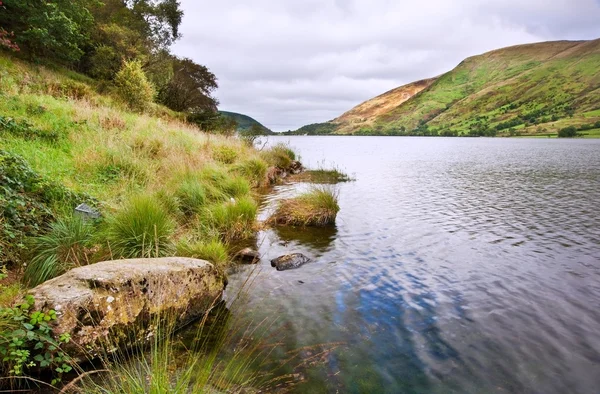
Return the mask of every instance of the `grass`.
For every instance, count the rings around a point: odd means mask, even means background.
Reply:
[[[26,267],[24,274],[24,281],[29,287],[34,287],[50,279],[60,275],[72,268],[83,265],[89,264],[89,256],[93,245],[94,229],[93,224],[76,216],[62,218],[53,223],[48,233],[31,239],[29,247],[29,253],[32,257]]]
[[[289,168],[294,160],[296,160],[296,156],[294,152],[287,144],[279,143],[267,150],[262,152],[262,156],[265,161],[273,166],[281,169],[285,169]]]
[[[207,206],[199,216],[198,221],[199,232],[210,237],[216,236],[220,239],[226,242],[250,237],[254,234],[256,227],[255,220],[258,208],[257,203],[252,199],[248,197],[244,197],[239,199],[234,199],[226,202],[214,204]]]
[[[354,179],[344,172],[337,168],[329,169],[319,168],[315,170],[308,170],[304,171],[300,174],[294,175],[293,180],[301,182],[309,182],[321,184],[333,184],[353,181]]]
[[[206,260],[212,263],[219,268],[224,268],[229,261],[228,251],[224,243],[217,239],[206,241],[195,241],[195,242],[183,239],[178,242],[176,249],[177,256],[188,257]]]
[[[71,71],[34,65],[0,53],[0,117],[8,122],[5,129],[0,128],[0,149],[21,155],[36,173],[77,193],[85,192],[98,201],[98,206],[105,219],[100,231],[94,231],[94,249],[103,248],[106,257],[140,257],[172,254],[180,239],[197,239],[199,233],[225,241],[254,235],[256,208],[252,189],[268,185],[267,172],[269,166],[288,165],[296,156],[288,147],[282,145],[260,152],[237,139],[204,133],[196,127],[183,122],[181,115],[154,104],[144,113],[135,113],[126,108],[117,97],[99,92],[94,81]],[[35,248],[38,261],[47,261],[33,284],[62,272],[62,263]],[[50,207],[57,219],[69,217],[75,205],[64,201]],[[10,244],[11,240],[0,237],[0,245]],[[50,134],[56,138],[37,138]]]
[[[297,197],[281,201],[274,214],[269,218],[268,222],[277,225],[308,226],[323,226],[335,224],[336,216],[339,211],[338,198],[338,194],[334,189],[325,187],[314,187],[312,190]]]
[[[108,250],[112,258],[123,258],[162,257],[172,255],[174,250],[172,240],[175,230],[175,224],[164,207],[155,197],[138,195],[131,198],[122,209],[108,219],[106,223],[103,236]]]

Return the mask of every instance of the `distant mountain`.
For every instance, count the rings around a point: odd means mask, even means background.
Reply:
[[[585,134],[600,134],[600,39],[589,41],[562,41],[520,45],[501,49],[465,59],[457,67],[441,76],[404,85],[365,102],[329,122],[304,126],[293,134],[411,135],[480,135],[555,134],[558,130],[573,125]]]
[[[274,134],[273,131],[263,125],[259,122],[249,116],[237,113],[225,111],[219,111],[219,113],[230,118],[232,118],[237,122],[238,126],[237,131],[242,131],[250,129],[253,125],[257,125],[262,129],[263,133],[267,135]]]

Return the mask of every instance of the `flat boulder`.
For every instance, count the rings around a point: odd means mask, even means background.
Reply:
[[[312,261],[311,259],[304,255],[300,253],[294,253],[292,254],[284,255],[271,260],[271,266],[276,268],[279,271],[298,268],[303,265]]]
[[[157,322],[168,318],[175,319],[177,325],[181,326],[202,316],[220,300],[226,285],[226,279],[210,262],[189,258],[172,257],[107,261],[76,268],[31,290],[37,310],[55,310],[58,318],[52,323],[53,335],[70,334],[72,340],[62,348],[76,361],[94,358],[105,349],[109,351],[130,347],[153,336]]]

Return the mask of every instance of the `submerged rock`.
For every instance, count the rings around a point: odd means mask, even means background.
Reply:
[[[48,281],[31,290],[30,294],[34,296],[36,309],[46,311],[52,309],[57,312],[57,320],[52,323],[53,333],[56,337],[64,333],[70,333],[71,341],[62,347],[76,361],[94,358],[101,353],[103,346],[110,351],[131,346],[138,342],[147,340],[153,336],[157,323],[171,318],[180,326],[200,317],[212,307],[221,297],[227,281],[213,265],[206,261],[188,258],[171,257],[173,258],[138,259],[108,261],[76,268],[59,277]]]
[[[260,255],[259,252],[253,249],[248,247],[241,250],[236,254],[236,257],[241,261],[245,263],[253,264],[257,263],[260,259]]]
[[[280,271],[297,268],[303,265],[312,261],[311,259],[300,253],[294,253],[292,254],[284,255],[277,258],[271,260],[271,265]]]

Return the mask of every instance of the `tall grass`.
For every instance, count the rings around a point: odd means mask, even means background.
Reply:
[[[295,198],[284,200],[280,202],[274,214],[269,218],[268,222],[272,224],[300,226],[323,226],[335,224],[336,216],[339,211],[338,198],[338,193],[335,189],[328,187],[314,187],[310,191]]]
[[[267,175],[268,165],[264,160],[255,158],[251,159],[253,158],[242,161],[233,167],[233,171],[237,173],[250,181],[251,185],[254,187],[259,187],[264,186],[267,182]]]
[[[262,152],[263,159],[273,166],[283,169],[286,169],[290,167],[292,163],[296,158],[295,152],[287,145],[282,143],[279,143],[267,150]]]
[[[107,219],[104,235],[104,240],[112,257],[119,258],[163,257],[172,254],[174,249],[172,239],[176,225],[166,210],[154,196],[135,196],[127,202],[123,209]]]
[[[90,249],[94,243],[95,228],[93,224],[77,216],[60,219],[53,223],[48,233],[31,239],[29,247],[30,259],[24,273],[24,282],[33,287],[62,274],[73,267],[89,264]]]
[[[196,258],[206,260],[212,263],[219,268],[223,269],[227,264],[229,260],[227,248],[219,239],[213,239],[215,240],[203,241],[199,241],[181,240],[177,243],[176,252],[178,256]]]
[[[258,207],[255,201],[247,196],[236,200],[211,205],[205,208],[199,218],[199,225],[201,232],[210,235],[216,235],[221,239],[227,242],[233,240],[245,238],[253,235],[255,230],[256,216]]]

